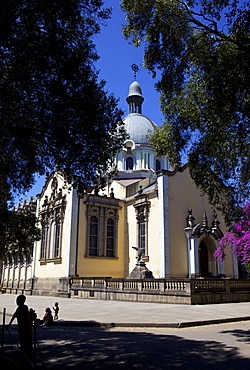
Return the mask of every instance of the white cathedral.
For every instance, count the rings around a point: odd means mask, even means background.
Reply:
[[[35,243],[32,255],[22,259],[10,252],[3,261],[1,284],[5,291],[17,293],[21,291],[27,294],[40,294],[69,295],[69,277],[102,277],[127,278],[136,265],[138,249],[142,260],[155,278],[225,277],[238,278],[238,267],[231,256],[222,264],[215,260],[214,253],[218,246],[218,241],[226,229],[221,215],[215,213],[205,196],[201,194],[190,177],[187,164],[177,168],[172,168],[167,158],[158,156],[155,150],[149,145],[147,135],[155,129],[156,124],[141,113],[144,99],[140,85],[136,80],[130,84],[127,99],[129,113],[124,119],[126,129],[129,137],[115,158],[115,164],[118,170],[108,182],[104,191],[94,191],[92,187],[87,193],[79,195],[69,184],[65,186],[65,181],[61,172],[53,172],[48,176],[36,202],[36,214],[39,219],[42,235],[41,241]],[[31,206],[26,202],[25,207]]]

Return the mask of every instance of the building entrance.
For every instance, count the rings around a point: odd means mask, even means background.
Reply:
[[[208,250],[206,245],[204,241],[201,241],[199,248],[199,258],[200,276],[203,277],[207,277],[209,276],[208,265]]]

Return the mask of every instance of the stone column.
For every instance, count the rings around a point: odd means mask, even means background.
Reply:
[[[117,167],[119,171],[123,170],[124,168],[123,167],[123,163],[122,152],[119,152],[118,155],[118,159],[117,157],[118,162],[118,166]]]
[[[188,247],[188,251],[189,269],[189,277],[191,278],[199,276],[199,268],[198,249],[198,239],[193,237],[192,237],[187,240]]]
[[[168,177],[162,174],[157,178],[158,186],[159,208],[159,220],[158,218],[159,226],[159,240],[160,244],[159,248],[160,252],[160,278],[166,278],[170,277],[170,250],[169,229],[169,225],[168,202]]]
[[[139,170],[141,168],[140,153],[139,151],[136,151],[136,163],[135,170]]]
[[[239,274],[238,261],[233,254],[233,275],[234,279],[239,279]],[[224,263],[223,264],[224,266]]]

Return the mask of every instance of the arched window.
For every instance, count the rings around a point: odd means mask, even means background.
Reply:
[[[20,265],[23,266],[24,266],[25,262],[25,257],[22,253],[20,256]]]
[[[133,158],[131,157],[127,157],[126,162],[126,170],[133,170]]]
[[[158,159],[156,159],[155,162],[155,170],[158,171],[161,169],[161,161]]]
[[[60,222],[58,219],[55,225],[55,242],[54,257],[59,257],[60,251]]]
[[[30,253],[26,255],[26,262],[27,266],[31,265],[32,261],[32,257]]]
[[[142,255],[145,256],[146,248],[146,223],[144,217],[141,217],[139,223],[139,247],[142,251]]]
[[[141,194],[141,202],[137,204],[134,205],[136,213],[137,225],[137,244],[140,250],[143,257],[148,258],[148,218],[149,214],[150,202],[148,199],[147,195],[146,195]]]
[[[57,259],[61,256],[61,249],[63,230],[63,223],[66,205],[66,195],[62,195],[61,188],[57,193],[55,187],[56,179],[54,179],[51,188],[53,189],[54,195],[49,198],[45,195],[43,206],[42,204],[41,219],[41,229],[40,258],[44,263],[46,260]]]
[[[15,255],[14,258],[14,264],[16,268],[18,266],[19,258],[18,260],[18,255]]]
[[[114,248],[115,242],[114,244],[115,230],[115,224],[113,219],[109,218],[107,221],[107,236],[106,243],[107,241],[106,248],[106,256],[109,257],[114,257]]]
[[[90,221],[90,225],[89,244],[89,255],[96,256],[98,255],[98,218],[95,216],[91,216]]]
[[[47,240],[47,228],[46,230],[45,225],[42,226],[41,243],[41,250],[40,257],[41,259],[45,259],[46,242]]]
[[[117,232],[119,216],[119,210],[122,209],[116,199],[111,197],[108,203],[106,197],[99,197],[97,204],[96,201],[95,196],[90,196],[87,201],[86,220],[87,225],[86,240],[87,247],[85,251],[86,252],[85,257],[87,258],[93,256],[110,259],[117,257],[117,238],[118,234]]]

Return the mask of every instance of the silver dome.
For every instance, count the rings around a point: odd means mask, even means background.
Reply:
[[[130,84],[129,89],[128,97],[129,96],[135,95],[143,97],[142,96],[142,92],[140,84],[136,81],[134,81]]]
[[[124,120],[126,130],[129,135],[129,138],[135,142],[135,144],[148,144],[148,141],[147,136],[151,130],[152,133],[157,125],[152,121],[146,117],[138,113],[132,113],[128,115],[127,115]]]

